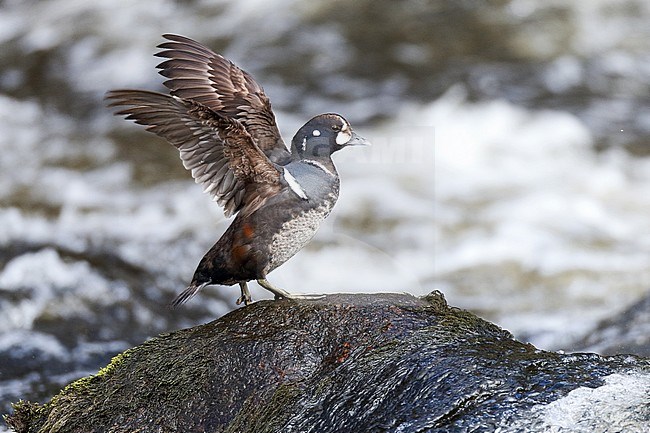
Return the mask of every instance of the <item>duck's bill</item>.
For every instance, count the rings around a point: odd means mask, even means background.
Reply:
[[[370,141],[369,141],[363,137],[353,132],[351,137],[345,145],[348,146],[369,146],[371,145]]]

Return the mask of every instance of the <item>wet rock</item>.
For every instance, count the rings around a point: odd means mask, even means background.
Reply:
[[[587,350],[606,355],[618,353],[627,353],[650,357],[650,292],[646,296],[622,312],[613,317],[600,322],[594,330],[571,346],[577,350]]]
[[[509,431],[510,426],[526,426],[526,431],[544,431],[548,426],[543,415],[528,421],[535,408],[561,400],[574,390],[605,389],[609,377],[619,377],[639,383],[639,395],[647,397],[650,386],[650,361],[635,356],[602,357],[594,354],[567,355],[543,351],[514,339],[510,333],[463,310],[448,306],[440,292],[421,298],[397,294],[351,295],[330,295],[319,301],[262,301],[237,310],[205,325],[166,334],[124,352],[96,375],[74,382],[44,406],[20,401],[6,421],[17,432],[142,432],[157,431],[256,432],[367,432],[390,431],[415,432]],[[612,409],[631,431],[649,421],[643,402],[631,403]],[[596,432],[600,418],[581,417],[580,424]]]

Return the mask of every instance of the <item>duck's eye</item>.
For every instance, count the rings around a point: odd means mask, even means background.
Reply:
[[[337,132],[341,131],[341,127],[338,125],[332,125],[332,127],[331,127],[333,131]]]

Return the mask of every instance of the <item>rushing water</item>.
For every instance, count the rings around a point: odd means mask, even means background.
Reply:
[[[451,304],[472,310],[545,349],[571,349],[571,342],[585,335],[602,319],[612,317],[645,295],[650,287],[650,85],[650,4],[642,0],[497,1],[477,6],[463,2],[321,1],[139,1],[86,2],[81,0],[5,1],[0,4],[0,408],[19,398],[46,399],[66,382],[102,367],[112,355],[161,332],[204,322],[236,307],[237,288],[211,287],[178,311],[168,311],[165,304],[187,284],[197,262],[228,225],[220,210],[194,185],[171,146],[112,115],[101,100],[106,90],[123,87],[162,89],[153,54],[163,32],[184,34],[210,45],[252,73],[269,93],[286,142],[303,122],[318,112],[340,111],[374,147],[349,149],[334,156],[342,178],[342,193],[334,212],[308,247],[269,277],[275,284],[293,291],[394,291],[421,294],[440,288]],[[255,300],[269,295],[253,288]]]

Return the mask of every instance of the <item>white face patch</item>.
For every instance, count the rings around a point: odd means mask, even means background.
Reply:
[[[284,169],[283,175],[288,184],[292,191],[298,195],[298,196],[304,200],[309,200],[305,192],[297,181],[285,167]]]
[[[352,135],[349,131],[350,130],[343,130],[336,134],[336,143],[340,145],[342,145],[346,143],[351,139]]]
[[[351,130],[349,124],[345,121],[343,121],[343,124],[340,132],[337,133],[336,138],[336,143],[339,145],[343,145],[349,141],[352,137]]]
[[[316,130],[313,130],[312,135],[316,137],[320,136],[321,134],[321,133],[318,129],[314,129]]]

